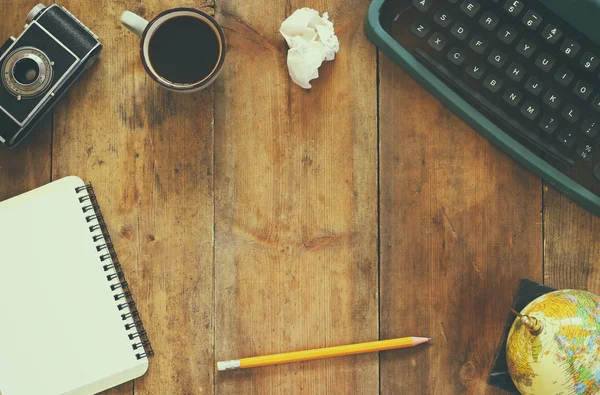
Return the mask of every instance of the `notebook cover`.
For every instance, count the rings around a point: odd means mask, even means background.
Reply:
[[[493,386],[500,388],[511,393],[519,393],[512,380],[509,374],[506,359],[506,347],[508,334],[513,323],[516,317],[510,312],[503,332],[497,354],[488,379],[488,383]],[[520,311],[528,305],[532,301],[540,296],[556,290],[552,288],[527,279],[521,279],[519,285],[513,306],[516,311]]]
[[[0,203],[0,395],[86,395],[99,392],[141,376],[146,372],[152,351],[127,283],[113,247],[93,189],[77,177],[67,177],[27,193]]]

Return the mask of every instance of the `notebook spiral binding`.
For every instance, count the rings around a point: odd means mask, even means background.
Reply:
[[[132,350],[141,350],[135,354],[138,360],[145,358],[152,357],[154,353],[130,290],[113,244],[95,195],[92,184],[88,184],[74,189],[77,194],[86,193],[79,197],[79,203],[84,204],[82,208],[86,221],[90,223],[89,230],[96,245],[96,249],[99,254],[99,259],[104,271],[108,273],[105,277],[109,283],[111,291],[115,292],[113,296],[119,311],[129,311],[121,314],[121,318],[124,323],[124,328],[128,333],[128,337],[132,342]]]

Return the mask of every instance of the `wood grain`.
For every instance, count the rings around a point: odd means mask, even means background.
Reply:
[[[212,193],[213,175],[213,112],[212,89],[191,95],[178,95],[162,89],[146,75],[139,57],[139,39],[120,25],[120,14],[128,9],[150,18],[167,8],[184,5],[182,1],[169,0],[120,1],[104,0],[95,2],[94,8],[102,11],[90,13],[90,3],[73,0],[62,3],[99,35],[104,45],[99,61],[70,92],[56,109],[53,166],[53,179],[74,173],[93,182],[127,276],[156,353],[151,361],[148,374],[135,382],[126,384],[110,393],[161,394],[211,393],[213,386],[213,198]],[[199,7],[201,3],[189,1],[187,5]]]
[[[508,158],[460,120],[382,54],[380,58],[380,94],[381,276],[381,338],[412,335],[436,337],[431,345],[402,352],[381,354],[381,392],[385,394],[416,393],[423,394],[444,393],[500,393],[487,386],[486,381],[519,279],[524,277],[539,281],[542,277],[542,252],[541,181]]]
[[[565,288],[584,289],[600,295],[600,271],[597,266],[600,259],[600,219],[574,203],[568,198],[550,187],[544,186],[544,279],[546,284],[555,288]]]
[[[367,1],[252,2],[234,0],[216,2],[216,14],[226,31],[230,51],[223,74],[216,86],[215,174],[216,214],[216,356],[218,360],[350,343],[377,339],[377,302],[376,65],[374,47],[368,43],[361,28]],[[217,374],[216,393],[305,394],[327,393],[362,394],[376,393],[378,389],[378,360],[375,354]],[[311,90],[304,90],[291,82],[286,69],[287,46],[279,31],[280,24],[293,10],[305,6],[329,12],[341,42],[341,50],[334,62],[324,64]]]
[[[227,0],[205,0],[62,0],[63,4],[99,35],[105,47],[97,64],[78,82],[21,148],[0,153],[0,201],[72,173],[93,182],[157,355],[152,359],[147,376],[107,392],[111,394],[296,394],[501,393],[486,386],[487,376],[518,280],[525,277],[556,287],[584,288],[600,294],[600,221],[517,165],[461,121],[369,43],[361,29],[368,2],[360,0],[259,1]],[[167,8],[186,5],[214,13],[225,28],[229,51],[224,70],[213,89],[182,97],[159,88],[145,73],[139,58],[139,39],[119,25],[119,16],[126,8],[149,18]],[[329,12],[342,45],[336,61],[324,64],[310,91],[292,84],[286,69],[286,44],[278,32],[281,22],[297,8],[307,6]],[[413,349],[241,371],[215,374],[215,360],[219,360],[411,335],[436,337],[433,344]],[[0,0],[0,41],[21,32],[27,12],[38,0]]]
[[[50,182],[52,123],[52,114],[51,113],[36,127],[27,143],[10,151],[1,146],[0,161],[0,201],[17,195]],[[11,36],[18,37],[23,31],[26,16],[30,9],[37,4],[38,0],[21,0],[16,7],[13,1],[0,1],[0,13],[2,21],[0,25],[0,42],[2,43]]]

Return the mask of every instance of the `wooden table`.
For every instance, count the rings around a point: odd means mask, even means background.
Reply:
[[[81,79],[20,149],[0,152],[0,201],[73,173],[93,182],[156,352],[147,376],[109,392],[113,394],[327,394],[404,394],[501,393],[487,387],[486,379],[518,280],[525,277],[557,287],[575,287],[600,292],[600,221],[516,164],[451,113],[366,40],[362,25],[368,0],[291,1],[203,0],[62,0],[63,4],[99,35],[105,47],[97,64]],[[214,13],[226,30],[229,51],[224,71],[213,89],[182,97],[159,88],[145,73],[139,58],[139,39],[119,25],[119,15],[128,8],[150,18],[166,8],[186,5]],[[310,91],[292,84],[286,69],[286,45],[278,31],[281,21],[303,5],[330,12],[342,47],[336,60],[325,64]],[[215,373],[215,360],[411,335],[436,337],[435,344],[412,349],[235,372]],[[0,38],[21,33],[27,11],[39,0],[0,0]]]

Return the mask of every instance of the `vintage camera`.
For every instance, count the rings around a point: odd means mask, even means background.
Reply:
[[[55,4],[48,7],[38,3],[27,16],[25,29],[18,38],[11,37],[0,48],[0,142],[11,149],[23,141],[35,126],[69,88],[95,61],[102,47],[97,36],[66,9]]]

